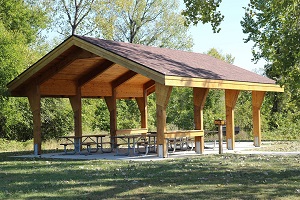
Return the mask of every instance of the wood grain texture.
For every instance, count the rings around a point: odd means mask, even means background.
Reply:
[[[226,113],[226,135],[227,145],[227,149],[232,150],[235,148],[235,142],[234,123],[234,108],[236,104],[238,97],[240,91],[236,90],[225,90],[225,95]]]

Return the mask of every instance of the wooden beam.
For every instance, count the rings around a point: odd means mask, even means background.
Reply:
[[[136,102],[137,102],[141,117],[141,128],[146,128],[148,127],[147,120],[148,119],[147,114],[148,114],[147,107],[147,93],[145,89],[144,92],[143,97],[140,97],[136,98]]]
[[[41,98],[38,85],[35,85],[37,86],[31,88],[28,92],[27,94],[30,105],[31,110],[33,115],[33,127],[34,145],[34,154],[36,154],[40,155],[41,153],[41,140],[42,142],[41,135]]]
[[[208,88],[193,88],[194,106],[194,113],[195,129],[200,130],[204,130],[203,121],[203,111],[206,100],[209,90]]]
[[[108,60],[105,60],[104,62],[99,65],[95,67],[86,74],[84,75],[78,79],[78,85],[80,86],[84,86],[84,85],[92,80],[110,68],[114,65],[114,63]]]
[[[120,76],[118,77],[120,78],[118,78],[111,83],[113,84],[111,84],[113,89],[116,89],[123,84],[132,78],[137,75],[137,73],[133,71],[129,71],[125,73]]]
[[[234,121],[234,108],[236,104],[238,97],[240,91],[236,90],[225,90],[225,96],[226,114],[226,135],[227,145],[227,149],[232,150],[235,148],[235,144]]]
[[[165,76],[165,85],[170,86],[175,86],[196,87],[202,88],[219,89],[227,89],[238,90],[259,91],[265,91],[280,92],[284,92],[284,88],[280,87],[279,85],[273,84],[265,84],[261,83],[245,82],[234,81],[220,80],[207,79],[197,78],[189,78],[185,77],[169,76]]]
[[[110,132],[111,140],[113,147],[115,147],[117,143],[116,139],[112,138],[116,136],[117,124],[117,110],[116,93],[114,89],[111,97],[105,97],[105,101],[109,110],[110,116]]]
[[[147,89],[147,96],[148,96],[153,93],[155,92],[155,85]]]
[[[77,87],[77,91],[76,95],[69,98],[72,108],[74,116],[74,124],[75,136],[82,136],[82,110],[81,93],[81,88],[79,87]]]
[[[157,82],[155,83],[156,91],[156,106],[157,126],[157,138],[158,152],[158,156],[163,157],[167,157],[168,150],[164,134],[166,131],[166,110],[169,99],[172,91],[172,87],[163,85]]]
[[[254,146],[256,147],[260,147],[261,145],[261,126],[260,109],[264,100],[265,92],[252,91],[252,102],[253,120],[253,128],[254,142]]]
[[[147,90],[152,87],[155,86],[155,81],[153,80],[151,80],[147,82],[143,85],[144,90]]]
[[[155,92],[155,81],[153,80],[151,80],[147,82],[143,85],[143,87],[146,92],[146,94],[147,96],[154,92]]]
[[[169,99],[172,91],[172,87],[170,86],[166,86],[161,84],[157,82],[156,82],[155,86],[156,88],[155,93],[156,91],[156,104],[157,104],[163,107],[164,108],[166,108],[168,104]]]
[[[194,109],[194,117],[195,129],[200,130],[204,130],[203,119],[203,111],[206,99],[209,89],[205,88],[193,88]],[[199,136],[195,137],[195,141],[196,147],[195,149],[197,153],[202,154],[204,151],[204,134],[203,136]]]
[[[50,78],[63,69],[75,61],[75,60],[80,59],[96,57],[96,55],[94,54],[79,48],[78,48],[72,52],[72,55],[69,55],[67,56],[59,62],[54,65],[50,67],[44,72],[39,76],[37,80],[38,84],[42,84],[43,83]]]

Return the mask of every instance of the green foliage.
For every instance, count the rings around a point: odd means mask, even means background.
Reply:
[[[92,126],[91,126],[93,130],[100,130],[109,131],[110,129],[110,118],[109,111],[104,100],[102,99],[97,99],[96,108],[94,114],[94,120],[92,120]]]
[[[118,110],[117,119],[117,123],[118,129],[124,129],[135,128],[139,128],[141,123],[139,122],[141,121],[140,117],[140,113],[136,102],[133,98],[133,100],[128,99],[130,100],[118,100],[117,105],[117,112]]]
[[[184,0],[184,1],[186,8],[182,13],[186,18],[187,19],[187,23],[186,24],[188,25],[192,23],[195,25],[200,21],[204,24],[210,22],[214,33],[218,33],[221,29],[219,27],[224,18],[224,17],[219,10],[218,12],[217,9],[222,1],[223,0]]]
[[[283,114],[278,112],[274,113],[273,112],[272,118],[273,119],[268,122],[275,123],[275,129],[273,124],[268,130],[264,131],[262,138],[265,140],[275,140],[273,139],[280,140],[299,140],[300,138],[299,132],[300,122],[299,117],[295,118],[295,116],[299,116],[299,110],[297,114],[296,114],[288,112],[288,113]]]
[[[188,88],[174,87],[170,98],[167,110],[167,122],[170,128],[180,129],[183,130],[194,129],[194,121],[193,92],[192,88]],[[223,90],[210,90],[206,99],[204,110],[204,130],[215,130],[214,119],[225,119],[225,108],[224,103],[225,95]],[[216,49],[212,48],[206,53],[214,57],[225,61],[231,63],[234,61],[234,57],[230,54],[223,55],[219,53]]]
[[[253,128],[252,109],[252,93],[249,91],[241,91],[236,104],[234,112],[235,112],[235,126],[239,126],[242,131],[246,132],[248,136],[251,136],[253,132],[252,133]],[[265,118],[264,115],[261,115],[262,129],[265,130],[267,125],[265,120],[263,119]]]
[[[252,41],[254,42],[254,46],[253,50],[254,60],[257,60],[263,58],[269,62],[265,67],[266,73],[269,77],[275,79],[281,84],[285,84],[292,81],[295,89],[300,87],[300,70],[299,66],[300,52],[300,29],[299,25],[300,21],[300,2],[295,0],[273,0],[268,2],[259,0],[252,0],[246,9],[245,15],[241,23],[244,33],[249,34],[245,42]]]
[[[194,129],[193,105],[193,95],[192,88],[178,87],[172,89],[172,94],[171,94],[167,109],[167,123],[175,125],[177,129],[181,130],[185,130]]]
[[[150,46],[165,47],[174,49],[189,50],[191,49],[193,44],[191,36],[188,33],[188,28],[184,26],[185,19],[180,15],[177,0],[131,0],[122,1],[116,0],[107,0],[97,6],[99,10],[101,10],[101,15],[98,15],[96,21],[101,27],[101,36],[105,38],[113,40],[146,45]],[[104,7],[109,9],[102,9]],[[186,38],[183,41],[182,38]]]
[[[223,55],[214,48],[212,48],[207,52],[205,53],[211,56],[224,61],[228,63],[233,64],[235,59],[236,58],[231,55],[232,54],[227,54]]]
[[[42,28],[46,28],[46,24],[47,18],[44,12],[35,5],[29,2],[21,0],[6,0],[0,2],[0,20],[3,24],[6,30],[11,31],[15,33],[17,32],[24,36],[25,42],[28,44],[34,42],[37,36],[38,31]]]
[[[271,112],[268,112],[268,123],[270,131],[274,130],[278,131],[282,131],[282,135],[289,134],[296,136],[299,133],[293,128],[295,123],[299,127],[300,91],[300,25],[300,2],[296,0],[274,0],[270,1],[252,0],[246,9],[245,15],[241,23],[244,33],[249,34],[245,42],[253,41],[254,43],[253,52],[254,60],[264,59],[269,62],[265,66],[265,74],[269,77],[275,80],[280,84],[285,86],[285,93],[281,94],[275,93],[267,95],[266,100],[270,104],[269,108]]]
[[[32,132],[32,116],[27,99],[23,98],[9,98],[9,95],[7,91],[6,84],[23,71],[40,57],[44,52],[40,50],[37,53],[34,49],[40,46],[34,43],[40,39],[38,32],[46,26],[47,18],[44,11],[39,9],[35,1],[23,1],[19,0],[15,1],[9,0],[0,2],[0,31],[1,35],[0,40],[0,106],[0,136],[9,139],[13,139],[23,141],[31,139],[33,137]],[[48,100],[42,103],[42,135],[43,139],[51,138],[65,133],[69,130],[71,123],[70,124],[65,116],[65,109],[60,108],[65,106],[60,100]],[[56,110],[55,113],[51,111]]]
[[[153,93],[149,95],[147,99],[148,103],[148,130],[151,131],[156,131],[156,118],[157,120],[156,113],[156,97],[155,93]]]
[[[225,94],[223,90],[210,90],[206,99],[204,110],[204,129],[207,130],[214,130],[216,127],[214,123],[214,120],[219,119],[225,119]]]
[[[42,132],[42,138],[43,140],[47,140],[68,134],[73,128],[74,127],[73,114],[70,104],[67,99],[66,99],[65,99],[43,98],[41,102],[41,110]],[[28,134],[28,135],[32,136],[32,133]],[[32,115],[31,118],[32,120]]]
[[[184,26],[185,20],[180,13],[177,0],[168,1],[166,0],[111,0],[82,0],[78,1],[70,0],[59,0],[53,1],[43,0],[51,12],[49,12],[49,16],[53,16],[53,25],[51,29],[57,31],[64,39],[72,34],[87,35],[118,41],[142,44],[151,46],[166,47],[174,49],[191,50],[193,43],[191,36],[188,33],[188,27]]]

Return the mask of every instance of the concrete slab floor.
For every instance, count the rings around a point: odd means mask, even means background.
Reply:
[[[82,152],[82,154],[65,155],[61,152],[57,153],[50,153],[38,155],[31,154],[29,155],[14,156],[17,157],[31,158],[35,157],[49,159],[64,159],[69,160],[67,159],[86,160],[110,160],[143,161],[157,161],[167,159],[171,159],[188,157],[195,156],[201,156],[201,154],[196,154],[194,150],[180,151],[179,150],[168,154],[168,158],[159,158],[156,153],[150,153],[147,155],[139,154],[141,155],[134,155],[130,154],[129,156],[117,156],[115,151],[108,153],[101,153],[100,151],[95,153],[89,154],[85,151]],[[259,147],[254,147],[252,142],[235,142],[235,150],[226,150],[226,143],[223,143],[223,153],[244,154],[262,154],[266,155],[277,154],[283,155],[296,154],[300,154],[300,152],[267,152],[259,151]],[[205,146],[204,155],[211,154],[219,154],[218,143],[214,145],[214,142],[205,142]],[[124,152],[127,149],[123,149]]]

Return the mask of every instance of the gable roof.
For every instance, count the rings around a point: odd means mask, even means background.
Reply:
[[[142,95],[145,87],[150,87],[156,82],[166,85],[173,86],[203,87],[210,88],[247,90],[270,91],[275,91],[279,92],[284,91],[273,80],[262,76],[204,54],[162,48],[152,47],[135,44],[112,41],[81,36],[71,36],[41,59],[21,74],[8,84],[9,90],[13,96],[26,96],[26,87],[34,85],[38,85],[42,96],[71,96],[76,93],[76,89],[79,85],[82,91],[82,95],[88,97],[111,96],[112,89],[116,89],[118,98],[127,97],[138,97]]]
[[[205,54],[183,51],[163,48],[153,47],[136,44],[119,42],[100,39],[81,36],[76,36],[79,38],[104,49],[140,64],[147,68],[157,72],[165,76],[173,76],[193,78],[236,81],[260,83],[276,84],[274,80],[268,78],[228,63]]]

